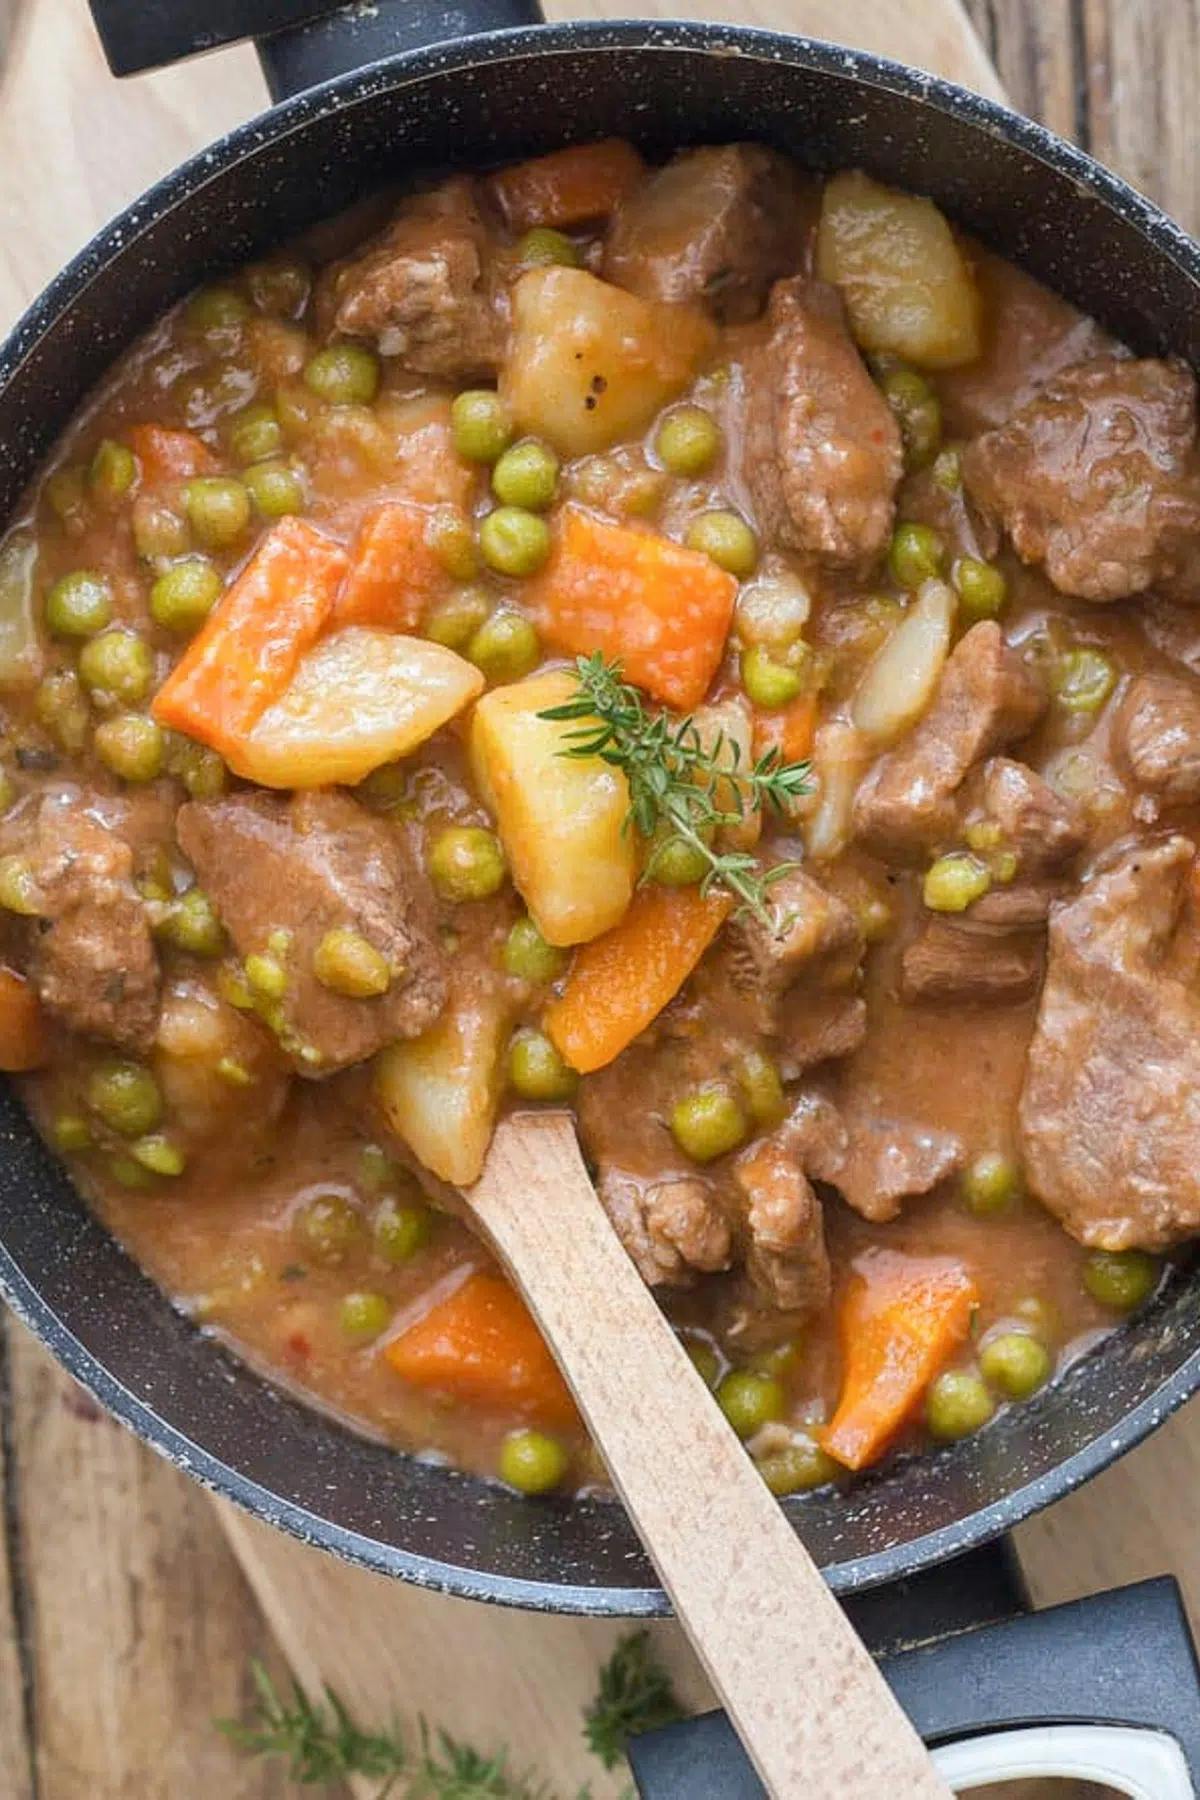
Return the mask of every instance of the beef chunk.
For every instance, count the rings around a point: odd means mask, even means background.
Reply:
[[[948,838],[955,824],[955,799],[966,776],[977,760],[1024,736],[1040,717],[1046,702],[1044,690],[991,620],[976,624],[958,643],[945,665],[933,703],[911,735],[877,762],[855,796],[854,821],[857,832],[881,855],[897,855],[921,851]]]
[[[676,303],[705,301],[723,322],[747,320],[759,314],[771,282],[798,264],[801,187],[797,172],[786,159],[759,145],[736,144],[684,150],[617,206],[605,243],[601,271],[604,278],[647,299]]]
[[[1196,847],[1180,835],[1122,846],[1070,902],[1051,913],[1047,974],[1019,1107],[1026,1177],[1033,1192],[1084,1243],[1109,1249],[1161,1249],[1200,1230],[1200,996],[1196,988],[1194,947],[1181,932]]]
[[[281,1042],[302,1074],[321,1075],[364,1059],[394,1039],[415,1037],[435,1021],[446,1000],[447,985],[444,961],[434,930],[432,897],[425,877],[402,834],[342,793],[313,791],[285,798],[256,793],[185,805],[177,816],[177,837],[241,955],[265,952],[272,932],[281,929],[292,934],[287,953],[288,987],[279,1010]],[[394,973],[388,993],[374,998],[349,998],[318,983],[312,968],[314,951],[328,931],[341,928],[355,929],[385,956]]]
[[[1003,848],[1014,852],[1018,860],[1018,875],[1011,884],[994,886],[970,908],[969,919],[974,924],[1012,928],[1029,928],[1045,923],[1052,902],[1066,890],[1065,869],[1086,843],[1087,827],[1076,803],[1058,793],[1031,767],[1004,757],[994,757],[985,765],[982,778],[982,807],[986,817],[1000,828]]]
[[[907,1002],[982,1001],[1016,1001],[1036,992],[1042,969],[1041,935],[1027,930],[1003,930],[935,916],[926,920],[901,957],[900,996]]]
[[[126,841],[75,801],[46,798],[34,818],[31,838],[25,848],[39,895],[39,915],[29,959],[30,974],[47,1009],[70,1030],[130,1051],[145,1051],[153,1041],[159,1013],[160,971],[144,905],[132,881],[133,855]]]
[[[775,1140],[767,1140],[740,1159],[733,1178],[745,1201],[744,1225],[746,1234],[745,1267],[748,1278],[770,1308],[795,1312],[817,1312],[829,1302],[831,1281],[821,1205],[797,1158]]]
[[[495,270],[495,251],[469,179],[453,178],[432,191],[407,199],[390,226],[350,257],[326,270],[317,289],[317,318],[322,331],[375,339],[383,355],[394,357],[416,373],[450,381],[496,374],[503,354],[505,331]]]
[[[1200,688],[1194,682],[1170,675],[1153,673],[1137,677],[1121,701],[1114,723],[1112,743],[1119,765],[1125,769],[1138,787],[1157,796],[1166,804],[1189,804],[1200,800]]]
[[[1194,379],[1183,363],[1106,356],[1069,368],[1050,381],[1002,426],[974,440],[964,455],[964,479],[975,502],[1003,523],[1023,561],[1042,565],[1060,592],[1099,603],[1120,599],[1178,575],[1186,559],[1186,539],[1200,528],[1200,485],[1195,468],[1196,400]]]
[[[689,1287],[697,1272],[714,1272],[729,1267],[733,1239],[714,1187],[702,1178],[681,1175],[646,1184],[624,1171],[602,1168],[596,1187],[613,1226],[644,1280],[651,1286]]]
[[[836,289],[801,278],[776,285],[768,307],[768,332],[746,357],[745,476],[764,536],[771,543],[832,568],[865,571],[877,560],[888,543],[893,523],[895,493],[903,468],[900,434],[895,419],[850,338]]]
[[[841,1110],[846,1132],[846,1148],[838,1164],[821,1177],[835,1185],[848,1204],[870,1222],[887,1222],[899,1215],[904,1200],[924,1195],[963,1166],[964,1152],[960,1140],[952,1134],[923,1126],[913,1121],[879,1118],[868,1094],[855,1092],[842,1096]]]

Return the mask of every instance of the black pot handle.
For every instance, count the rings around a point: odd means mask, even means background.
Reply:
[[[482,32],[542,23],[543,15],[538,0],[379,0],[332,9],[329,0],[173,0],[149,5],[146,0],[88,0],[110,68],[118,77],[144,71],[244,38],[255,38],[272,97],[275,101],[398,52]]]
[[[1076,1775],[1113,1786],[1118,1793],[1154,1795],[1155,1800],[1190,1800],[1200,1779],[1200,1670],[1176,1582],[1163,1577],[1046,1610],[1015,1616],[880,1659],[882,1671],[952,1787],[961,1793],[986,1783],[1035,1774]],[[642,1800],[764,1800],[764,1790],[724,1713],[713,1713],[633,1740],[629,1757]]]

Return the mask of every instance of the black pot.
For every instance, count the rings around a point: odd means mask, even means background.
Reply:
[[[788,37],[705,24],[536,27],[388,54],[414,36],[531,18],[534,0],[467,0],[455,7],[385,0],[376,7],[284,31],[261,51],[278,94],[337,76],[280,104],[183,166],[103,231],[51,285],[0,351],[0,519],[10,514],[41,458],[115,355],[189,286],[348,203],[389,177],[456,164],[475,166],[602,134],[628,134],[652,150],[692,141],[760,137],[815,168],[854,165],[931,195],[958,221],[1089,311],[1136,347],[1200,360],[1200,250],[1155,208],[1051,133],[961,89],[871,57]],[[627,1615],[666,1612],[666,1601],[623,1511],[616,1503],[532,1501],[365,1441],[282,1394],[201,1335],[141,1273],[86,1210],[10,1095],[0,1098],[0,1283],[9,1302],[73,1375],[158,1451],[252,1513],[363,1566],[454,1593],[554,1611]],[[788,1512],[838,1592],[849,1594],[931,1566],[994,1537],[1098,1471],[1153,1428],[1200,1384],[1200,1282],[1178,1271],[1152,1306],[1039,1397],[960,1446],[898,1461],[848,1487],[789,1501]],[[190,24],[185,6],[145,8],[138,0],[101,0],[114,57],[129,67],[177,50]],[[319,10],[319,0],[272,0],[269,24]],[[205,5],[200,22],[210,42],[223,9]],[[166,22],[170,41],[141,40]]]

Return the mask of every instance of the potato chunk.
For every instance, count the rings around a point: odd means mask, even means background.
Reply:
[[[685,387],[715,340],[715,327],[697,308],[643,300],[582,270],[559,266],[531,270],[519,279],[513,292],[513,330],[509,353],[500,380],[500,391],[520,430],[543,437],[563,455],[573,457],[600,451],[645,429],[662,406]]]
[[[398,1042],[378,1054],[373,1089],[390,1127],[432,1174],[456,1186],[468,1186],[478,1179],[491,1138],[502,1085],[502,1057],[510,1021],[506,1007],[497,995],[472,990],[466,981],[452,997],[436,1025],[416,1039]]]
[[[635,874],[633,834],[623,829],[629,805],[628,785],[622,772],[595,758],[581,759],[562,755],[575,724],[545,720],[539,714],[572,698],[576,691],[575,679],[565,671],[551,671],[486,694],[475,707],[470,740],[471,761],[480,787],[492,806],[516,885],[542,935],[554,946],[567,946],[587,941],[613,926],[623,915],[632,896]]]
[[[912,726],[929,706],[948,655],[956,605],[953,591],[943,582],[930,579],[924,583],[916,600],[866,669],[852,699],[850,710],[853,724],[876,744],[889,743]]]
[[[855,339],[864,352],[893,354],[928,369],[953,368],[977,359],[981,348],[980,298],[974,278],[943,215],[929,200],[884,187],[858,171],[836,174],[825,187],[818,234],[817,263],[820,276],[840,288]]]

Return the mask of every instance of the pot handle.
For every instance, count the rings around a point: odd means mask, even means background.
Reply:
[[[328,0],[170,0],[169,4],[146,4],[146,0],[88,0],[111,71],[121,77],[157,67],[245,38],[254,38],[273,101],[397,53],[484,32],[540,24],[544,19],[538,0],[375,0],[333,8]]]
[[[1176,1582],[1162,1577],[1045,1610],[1003,1619],[881,1657],[881,1669],[903,1708],[932,1751],[947,1782],[965,1792],[1000,1775],[1086,1772],[1124,1793],[1154,1800],[1190,1800],[1200,1779],[1200,1670]],[[712,1713],[635,1739],[628,1751],[639,1793],[648,1800],[763,1800],[764,1791],[724,1714]],[[1028,1760],[1038,1754],[1060,1756],[1061,1766]]]

